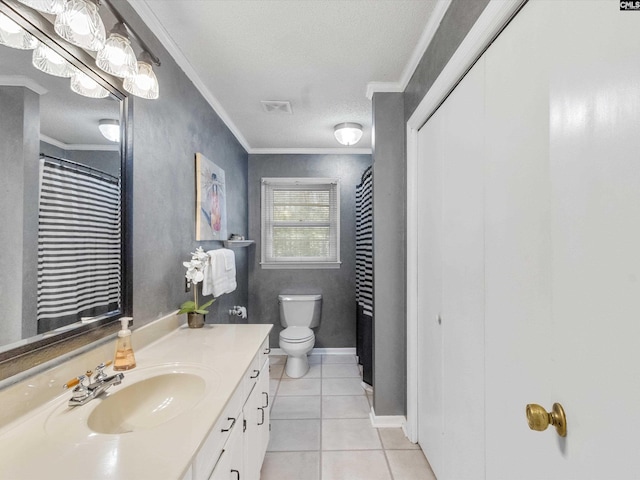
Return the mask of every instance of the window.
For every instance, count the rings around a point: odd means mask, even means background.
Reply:
[[[340,268],[339,237],[339,180],[334,178],[262,178],[262,192],[261,213],[262,259],[261,264],[263,268]]]

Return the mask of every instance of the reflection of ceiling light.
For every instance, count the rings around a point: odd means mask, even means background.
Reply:
[[[16,23],[4,14],[0,13],[0,44],[17,49],[29,50],[35,48],[38,42],[35,38]]]
[[[39,43],[32,55],[32,64],[38,69],[48,74],[60,77],[67,78],[71,77],[74,72],[70,65],[63,57],[47,46],[39,42]]]
[[[57,15],[54,26],[56,33],[69,42],[82,48],[92,51],[98,51],[104,46],[106,37],[104,24],[98,13],[98,8],[96,4],[93,0],[67,0],[65,7],[63,12]]]
[[[71,78],[70,86],[72,91],[81,95],[92,98],[104,98],[108,96],[109,92],[88,76],[79,70],[74,68],[74,72]]]
[[[99,51],[96,61],[97,66],[106,72],[119,77],[123,78],[136,75],[138,71],[136,56],[131,46],[126,28],[123,23],[117,23],[112,29],[103,49]]]
[[[19,2],[24,4],[34,9],[42,12],[56,15],[60,13],[64,10],[65,0],[18,0]]]
[[[108,140],[114,142],[120,142],[120,126],[118,120],[103,119],[99,121],[99,129],[103,136]]]
[[[157,79],[153,71],[151,64],[153,61],[148,53],[145,51],[141,54],[140,59],[137,63],[138,69],[138,74],[124,79],[123,86],[126,91],[134,95],[147,99],[157,99],[159,96],[159,88]]]
[[[343,145],[348,146],[356,144],[361,138],[363,133],[362,129],[362,125],[355,123],[345,122],[340,124],[339,124],[334,127],[334,134],[337,141]]]

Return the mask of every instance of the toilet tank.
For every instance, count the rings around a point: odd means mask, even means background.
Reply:
[[[311,295],[279,295],[278,298],[280,313],[280,319],[282,327],[301,326],[312,328],[319,326],[321,314],[322,295],[317,294]]]

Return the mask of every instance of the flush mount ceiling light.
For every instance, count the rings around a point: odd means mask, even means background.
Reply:
[[[45,73],[59,77],[68,78],[72,76],[74,72],[71,66],[63,57],[47,46],[39,42],[38,45],[35,49],[32,56],[32,65]]]
[[[0,13],[0,44],[13,48],[25,50],[34,49],[38,43],[37,39],[27,32],[20,26],[4,14]]]
[[[124,89],[128,92],[139,97],[147,99],[157,99],[159,96],[159,87],[157,79],[153,71],[152,66],[153,59],[147,51],[143,51],[137,63],[138,69],[138,74],[125,78],[123,85]]]
[[[363,126],[357,123],[346,122],[338,124],[334,128],[334,135],[337,141],[343,145],[348,146],[356,144],[361,138],[363,133],[362,127]]]
[[[101,119],[98,126],[101,133],[107,140],[114,142],[120,142],[120,126],[118,120],[106,119]]]
[[[70,85],[72,91],[81,95],[92,98],[106,98],[109,94],[109,92],[86,74],[75,68],[71,78]]]
[[[60,13],[64,10],[65,0],[17,0],[21,3],[41,12],[52,14],[56,15]]]
[[[104,47],[106,34],[104,24],[98,13],[98,7],[94,0],[67,0],[64,10],[57,16],[54,25],[55,32],[69,42],[75,45],[90,51],[98,51]]]
[[[130,43],[128,32],[124,23],[118,22],[113,27],[103,49],[99,51],[96,61],[97,66],[106,72],[118,77],[123,78],[133,76],[138,73],[138,69],[136,57]]]

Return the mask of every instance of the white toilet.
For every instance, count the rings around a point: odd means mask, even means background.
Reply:
[[[305,375],[309,369],[307,354],[313,348],[315,341],[315,335],[311,329],[320,325],[322,295],[278,295],[281,325],[285,328],[280,332],[279,341],[279,346],[288,356],[285,369],[286,374],[292,378],[299,378]]]

